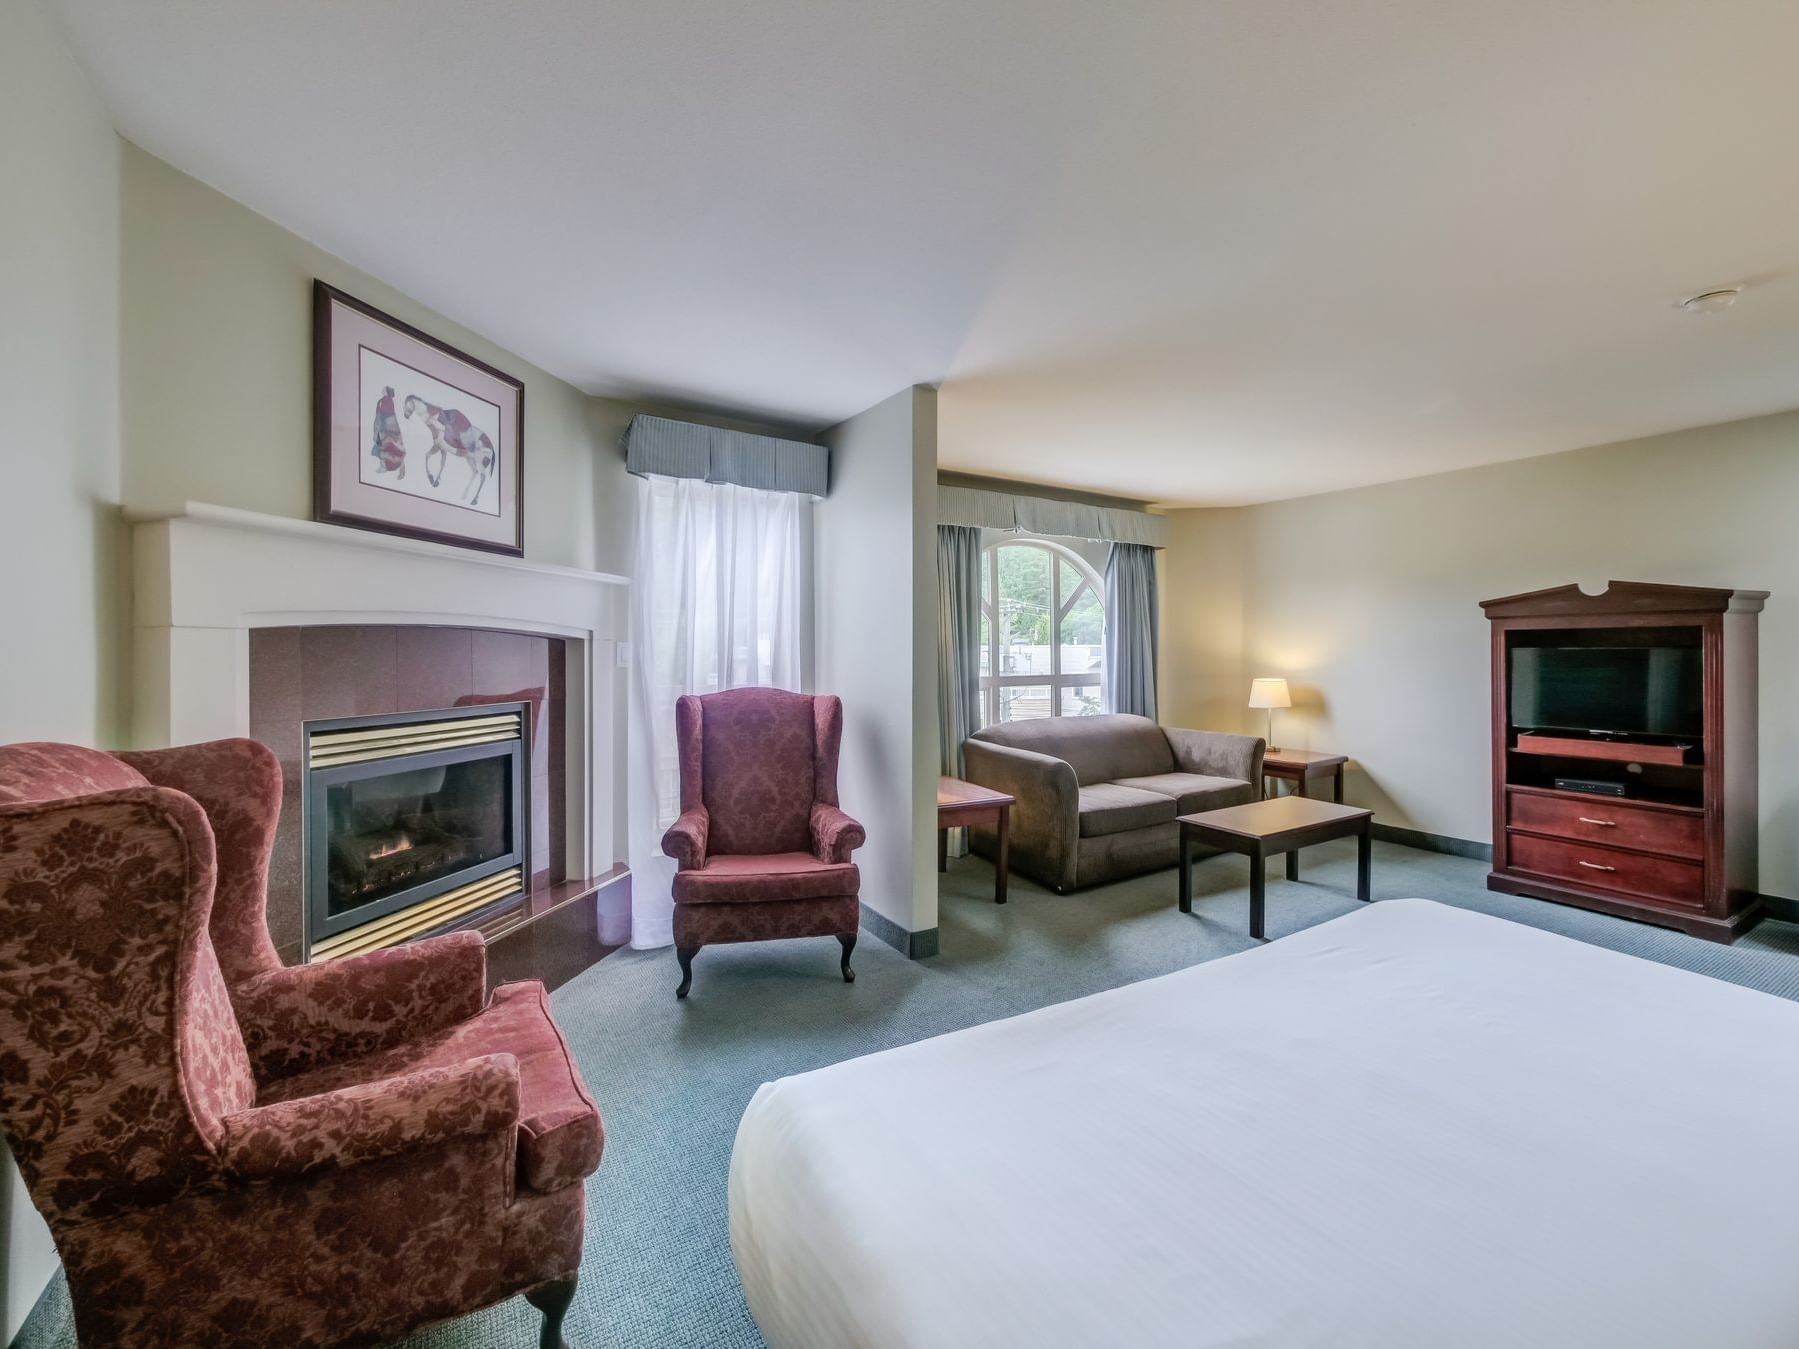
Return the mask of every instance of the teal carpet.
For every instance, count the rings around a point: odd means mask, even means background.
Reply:
[[[737,1121],[757,1086],[764,1081],[1163,973],[1249,948],[1244,861],[1222,856],[1199,864],[1194,915],[1177,913],[1172,871],[1062,898],[1015,878],[1008,906],[991,904],[992,870],[972,857],[955,862],[942,887],[941,956],[913,963],[866,934],[856,954],[857,984],[839,982],[836,943],[822,940],[709,949],[696,960],[694,991],[685,1005],[673,999],[677,971],[671,953],[617,952],[556,992],[551,1000],[607,1121],[605,1161],[590,1185],[584,1280],[566,1329],[578,1349],[751,1349],[762,1344],[743,1301],[728,1252],[725,1177]],[[1799,1000],[1799,926],[1767,922],[1732,948],[1641,925],[1485,890],[1483,863],[1377,843],[1374,876],[1377,899],[1423,895]],[[1274,938],[1353,910],[1354,844],[1336,843],[1306,851],[1304,881],[1269,883],[1268,931]],[[536,1349],[538,1317],[518,1300],[412,1338],[406,1349]],[[70,1349],[74,1345],[65,1287],[57,1280],[17,1342],[18,1349]]]

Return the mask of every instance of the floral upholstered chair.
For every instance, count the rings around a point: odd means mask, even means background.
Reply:
[[[466,932],[326,964],[283,969],[267,937],[264,889],[281,782],[275,756],[252,741],[114,755],[54,743],[0,747],[0,1124],[64,1259],[81,1343],[96,1346],[273,1346],[372,1344],[523,1292],[543,1312],[545,1349],[557,1347],[582,1255],[584,1180],[601,1158],[601,1122],[536,983],[506,985],[486,999],[484,941]]]
[[[675,945],[682,976],[676,997],[686,997],[692,983],[692,959],[703,945],[835,934],[842,946],[841,971],[846,983],[855,980],[850,962],[859,926],[859,870],[849,857],[865,840],[864,829],[838,806],[837,771],[843,719],[840,699],[765,688],[740,688],[714,694],[681,696],[676,708],[681,814],[662,840],[663,851],[679,863],[673,884]]]

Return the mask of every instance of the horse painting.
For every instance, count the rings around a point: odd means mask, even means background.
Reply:
[[[403,406],[406,418],[421,417],[433,441],[425,456],[425,470],[432,486],[437,487],[450,455],[465,459],[469,468],[469,477],[462,495],[467,504],[476,505],[498,457],[491,439],[458,410],[433,405],[416,395],[408,395]],[[437,456],[436,470],[432,466],[432,455]]]
[[[377,473],[395,472],[397,481],[405,478],[405,450],[400,423],[395,411],[395,389],[388,385],[376,406],[373,422],[373,436],[369,454],[378,461]]]

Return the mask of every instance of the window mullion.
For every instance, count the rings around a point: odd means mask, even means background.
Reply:
[[[1089,584],[1083,576],[1073,592],[1065,602],[1061,604],[1059,611],[1060,617],[1065,618],[1071,609],[1079,600],[1088,587]]]
[[[998,547],[989,551],[988,559],[990,591],[993,605],[993,616],[989,629],[989,664],[994,683],[989,692],[989,724],[999,724],[1001,703],[999,679],[1002,673],[1000,662],[1000,635],[1002,604],[999,586]]]

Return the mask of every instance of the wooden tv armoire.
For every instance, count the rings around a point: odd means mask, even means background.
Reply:
[[[1611,581],[1606,591],[1590,595],[1571,585],[1482,602],[1491,629],[1493,858],[1489,889],[1579,906],[1728,943],[1762,918],[1757,865],[1757,618],[1768,592]],[[1588,729],[1545,729],[1514,724],[1514,673],[1544,658],[1530,648],[1608,649],[1635,647],[1698,652],[1700,733],[1667,735]],[[1621,707],[1611,726],[1631,727],[1631,710]]]

